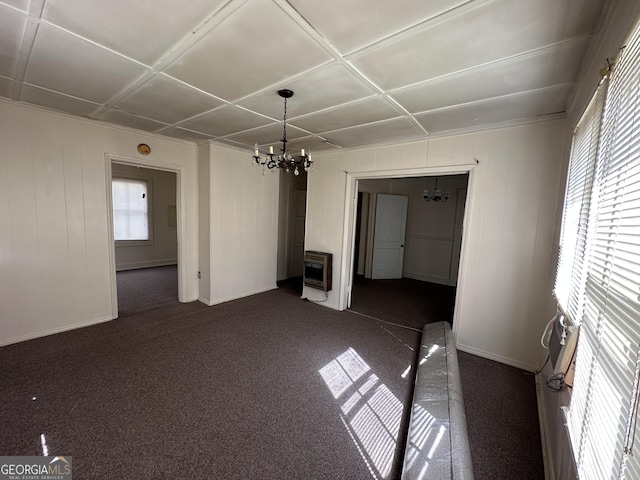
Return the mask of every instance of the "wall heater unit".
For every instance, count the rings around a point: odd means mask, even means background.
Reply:
[[[553,324],[553,328],[549,342],[549,351],[551,363],[555,374],[561,373],[566,374],[569,368],[576,346],[578,335],[578,327],[569,324],[565,317],[561,314],[558,314]]]
[[[310,287],[322,290],[328,293],[332,288],[332,254],[323,252],[311,251],[305,251],[304,258],[304,262],[303,277],[304,285]]]

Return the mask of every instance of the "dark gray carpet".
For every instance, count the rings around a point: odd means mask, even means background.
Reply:
[[[179,305],[128,316],[116,321],[0,349],[0,395],[3,400],[0,436],[0,452],[4,455],[42,455],[40,440],[44,433],[50,454],[74,456],[74,478],[179,478],[270,479],[295,478],[337,479],[397,478],[404,441],[394,441],[404,426],[403,406],[409,402],[412,379],[400,376],[413,360],[413,352],[399,339],[407,335],[400,328],[373,324],[369,319],[329,310],[276,291],[209,308],[199,304]],[[348,411],[347,399],[353,399],[353,407]]]
[[[180,304],[168,298],[143,311],[124,315],[111,322],[0,348],[0,426],[0,455],[42,455],[41,434],[45,438],[51,455],[73,455],[74,479],[100,478],[350,479],[399,478],[413,378],[400,376],[413,363],[420,333],[347,312],[337,312],[302,300],[281,289],[212,307],[198,303]],[[523,385],[511,378],[520,374],[472,356],[461,356],[461,368],[476,478],[539,478],[530,465],[539,461],[532,435],[538,435],[532,376]],[[501,412],[493,422],[486,419],[486,409],[500,397],[513,400],[515,388],[526,401],[503,401],[497,405],[514,413]],[[497,436],[495,430],[510,432],[507,441],[501,436],[493,443],[478,443]],[[529,456],[517,455],[523,443],[531,448]],[[485,375],[498,383],[486,384]]]
[[[544,479],[544,472],[534,379],[521,370],[463,352],[458,352],[474,471],[476,479],[509,480],[514,479]],[[395,280],[373,280],[357,277],[354,284],[351,310],[386,321],[420,329],[429,322],[444,321],[452,323],[455,300],[455,288],[406,278]],[[302,290],[302,278],[280,282],[279,286],[286,292],[300,296]]]
[[[534,377],[519,369],[463,352],[458,352],[458,356],[464,399],[473,468],[476,479],[508,480],[517,479],[544,480],[544,471]]]
[[[388,280],[372,280],[357,276],[354,281],[350,311],[369,316],[385,321],[416,329],[421,331],[426,324],[441,321],[453,322],[456,288],[451,286],[442,285],[405,278]],[[302,277],[297,277],[278,282],[279,289],[299,297],[302,293]]]
[[[354,282],[352,294],[351,310],[378,318],[421,330],[426,324],[441,321],[446,321],[452,324],[455,304],[455,287],[425,282],[407,278],[387,280],[374,280],[357,277]]]
[[[156,308],[178,303],[177,265],[122,271],[117,272],[118,313],[120,317]]]

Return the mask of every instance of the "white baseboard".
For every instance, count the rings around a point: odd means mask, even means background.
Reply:
[[[266,288],[256,290],[235,295],[213,299],[213,300],[201,297],[197,299],[208,306],[211,306],[246,297],[262,293],[273,290],[278,289],[277,285]]]
[[[446,278],[437,276],[433,276],[412,272],[402,272],[403,277],[431,283],[446,285],[451,285],[449,278]]]
[[[125,263],[121,263],[116,265],[116,271],[121,271],[137,269],[156,267],[162,266],[175,265],[177,264],[177,258],[170,258],[168,259],[151,260],[145,261],[140,261]]]
[[[21,336],[9,338],[10,339],[0,339],[0,346],[8,345],[51,335],[64,332],[93,325],[106,322],[113,320],[111,317],[103,317],[87,321],[46,330],[41,331]]]
[[[501,363],[515,367],[521,369],[532,372],[536,371],[538,367],[534,365],[526,364],[516,360],[481,350],[458,343],[457,342],[456,348],[461,351],[469,353]]]
[[[198,301],[208,306],[210,306],[212,305],[209,299],[207,298],[202,297],[198,297]]]
[[[552,458],[551,446],[549,440],[549,433],[547,428],[548,422],[548,417],[546,407],[546,403],[543,397],[543,390],[544,386],[540,380],[540,375],[536,375],[536,395],[540,428],[540,432],[542,445],[542,451],[544,468],[545,480],[555,480],[555,475],[552,461],[549,460]]]

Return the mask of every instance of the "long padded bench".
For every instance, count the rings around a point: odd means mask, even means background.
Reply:
[[[405,456],[402,475],[402,480],[473,480],[473,473],[467,431],[456,348],[450,326],[445,321],[426,325],[423,330],[414,391]]]

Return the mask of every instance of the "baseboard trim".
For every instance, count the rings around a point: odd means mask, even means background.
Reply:
[[[270,287],[242,293],[237,295],[233,295],[225,297],[217,298],[213,300],[200,297],[199,300],[209,306],[212,306],[231,301],[243,298],[250,296],[259,294],[278,289],[277,285],[273,285],[275,286]]]
[[[137,269],[156,267],[173,265],[177,264],[177,258],[170,258],[166,259],[143,261],[132,262],[121,264],[116,264],[116,271],[123,271]]]
[[[202,297],[198,297],[198,301],[208,306],[211,306],[210,300],[207,298]]]
[[[498,355],[471,347],[463,344],[457,343],[456,348],[461,351],[472,354],[498,362],[504,364],[518,368],[524,370],[533,372],[536,371],[537,367],[533,365],[523,363],[519,361],[506,357]]]
[[[426,282],[438,284],[451,286],[450,280],[449,278],[434,276],[410,272],[403,272],[402,276],[406,278],[413,279]]]
[[[549,440],[549,433],[547,428],[548,417],[546,408],[546,404],[544,400],[543,393],[544,385],[540,381],[540,374],[535,376],[536,392],[536,397],[537,401],[541,440],[545,480],[555,480],[555,474],[552,461],[550,461],[552,455],[551,446]]]
[[[61,327],[56,328],[33,333],[4,340],[0,340],[0,346],[4,346],[44,337],[51,335],[94,325],[107,322],[114,319],[110,317],[102,317],[100,318],[91,320],[70,325],[66,325]]]

